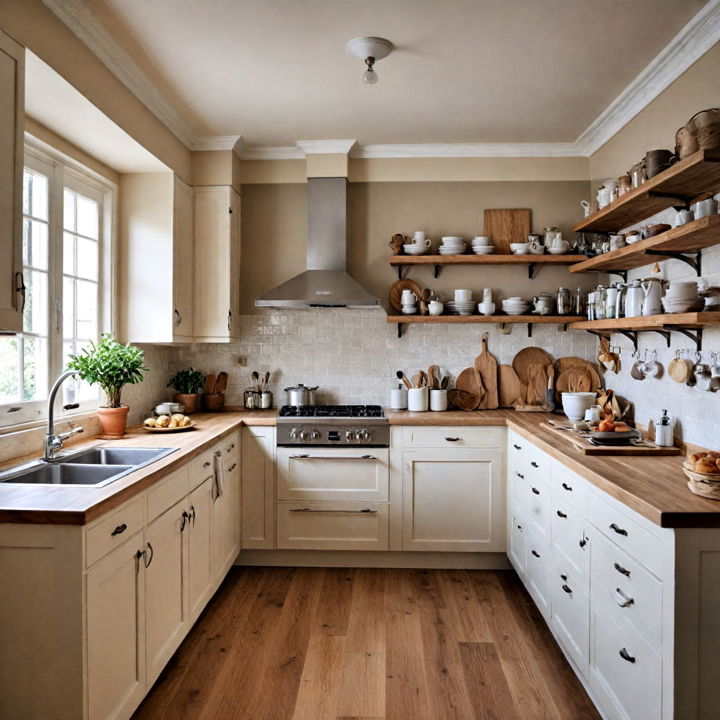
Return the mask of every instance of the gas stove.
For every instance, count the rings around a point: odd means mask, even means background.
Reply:
[[[284,406],[280,409],[277,421],[277,446],[344,446],[385,447],[389,446],[389,424],[380,405],[325,405],[323,406]]]

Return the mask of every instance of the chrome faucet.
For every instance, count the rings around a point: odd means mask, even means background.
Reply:
[[[57,378],[50,391],[48,401],[48,423],[47,432],[44,438],[44,455],[43,460],[47,462],[53,462],[55,452],[63,447],[63,441],[76,434],[84,431],[82,427],[73,428],[67,432],[56,435],[54,433],[54,406],[56,395],[61,385],[66,379],[75,375],[77,371],[69,370],[64,372]],[[78,404],[67,405],[62,409],[73,409],[78,407]]]

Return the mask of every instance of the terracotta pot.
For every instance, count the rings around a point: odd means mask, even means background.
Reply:
[[[221,392],[214,392],[212,393],[204,393],[201,397],[201,401],[203,409],[209,412],[218,412],[223,411],[225,399],[225,394]]]
[[[102,430],[102,434],[107,437],[116,439],[121,438],[125,435],[125,432],[129,407],[125,405],[118,408],[98,407],[98,414]]]
[[[182,404],[184,409],[184,414],[188,415],[198,411],[199,399],[199,394],[189,394],[175,393],[173,396],[173,401]]]

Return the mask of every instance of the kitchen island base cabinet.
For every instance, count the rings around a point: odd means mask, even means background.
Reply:
[[[242,543],[243,549],[273,549],[275,545],[275,427],[254,426],[242,428],[241,473],[241,509]]]

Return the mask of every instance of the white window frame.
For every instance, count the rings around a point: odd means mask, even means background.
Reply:
[[[63,319],[62,315],[64,226],[63,219],[64,187],[96,200],[99,204],[98,271],[98,336],[105,332],[113,332],[115,279],[113,270],[114,232],[116,225],[116,207],[117,187],[91,170],[53,149],[26,136],[24,166],[48,177],[48,315],[47,319],[48,339],[48,391],[63,368]],[[0,432],[12,426],[38,424],[47,417],[47,397],[38,400],[18,402],[0,405]],[[67,418],[95,410],[101,398],[99,388],[97,396],[83,401],[77,409],[62,411],[62,393],[58,394],[55,412]]]

